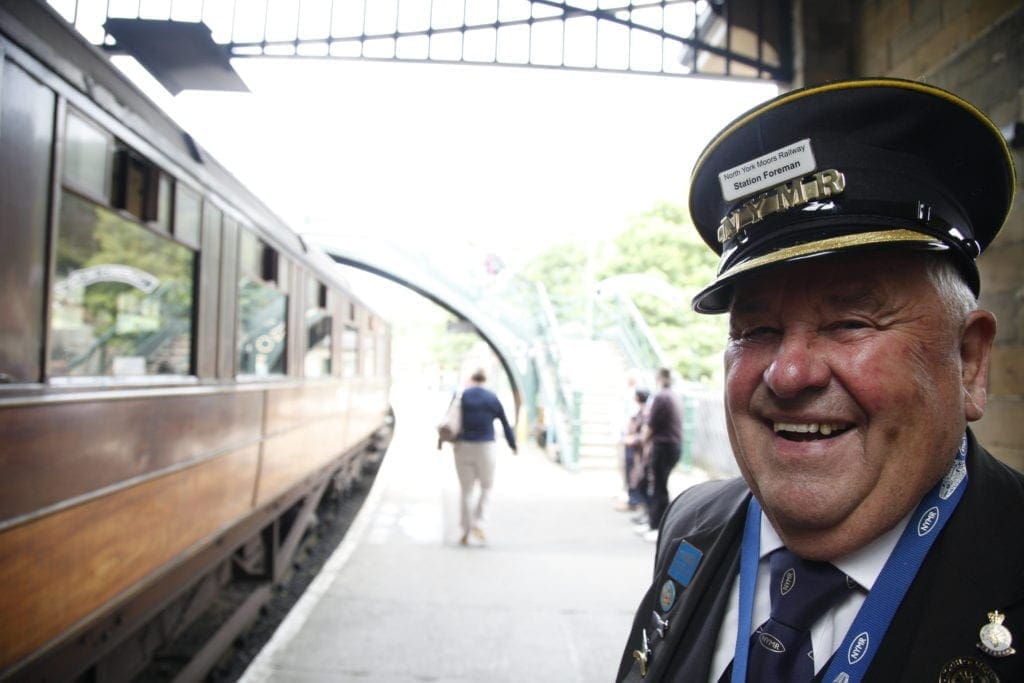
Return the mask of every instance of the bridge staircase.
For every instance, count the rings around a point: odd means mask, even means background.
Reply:
[[[629,364],[615,342],[601,339],[564,339],[563,372],[571,391],[579,414],[575,417],[578,427],[579,439],[577,467],[589,469],[612,469],[621,467],[621,452],[620,437],[625,418],[626,378]]]

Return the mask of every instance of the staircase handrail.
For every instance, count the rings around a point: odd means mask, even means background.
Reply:
[[[611,296],[607,296],[603,299],[601,309],[612,318],[601,332],[602,336],[609,338],[616,342],[630,362],[632,366],[647,371],[653,371],[660,367],[670,367],[671,363],[645,319],[630,297],[623,293],[618,292]]]
[[[570,396],[570,388],[561,366],[563,346],[560,325],[546,288],[542,282],[535,282],[536,297],[540,310],[538,325],[542,341],[542,370],[538,373],[542,392],[549,408],[555,408],[547,418],[547,426],[559,448],[563,464],[573,469],[578,464],[578,455],[576,451],[575,434],[574,400]]]

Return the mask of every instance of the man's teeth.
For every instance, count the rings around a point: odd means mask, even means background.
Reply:
[[[776,433],[781,432],[789,432],[819,434],[823,436],[830,436],[833,432],[837,432],[842,430],[847,426],[842,423],[797,423],[773,422],[773,428]]]

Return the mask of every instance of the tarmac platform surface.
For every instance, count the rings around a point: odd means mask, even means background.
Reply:
[[[396,431],[368,499],[339,547],[241,679],[243,683],[344,681],[419,682],[548,681],[592,683],[613,680],[635,609],[651,580],[654,546],[634,533],[629,514],[613,510],[614,497],[621,489],[621,474],[612,468],[568,472],[531,443],[520,444],[519,455],[512,455],[502,441],[484,544],[459,545],[457,481],[450,444],[438,452],[433,424],[444,408],[425,410],[421,397],[408,396],[395,402]],[[669,485],[673,494],[701,479],[677,469]]]

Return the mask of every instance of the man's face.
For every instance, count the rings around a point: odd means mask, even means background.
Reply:
[[[801,555],[830,560],[865,544],[905,516],[947,470],[966,425],[960,321],[951,321],[924,269],[925,256],[911,253],[871,254],[821,258],[755,274],[737,284],[730,314],[730,339],[725,356],[727,417],[731,442],[741,471],[786,544]]]

